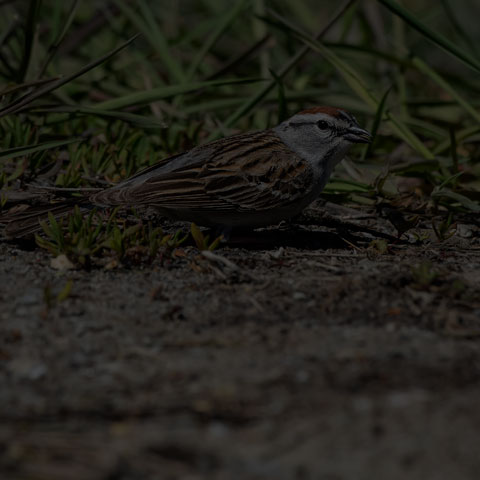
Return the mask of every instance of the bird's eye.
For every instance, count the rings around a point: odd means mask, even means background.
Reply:
[[[329,124],[328,122],[324,120],[321,120],[317,122],[317,127],[321,130],[325,130],[329,128]]]

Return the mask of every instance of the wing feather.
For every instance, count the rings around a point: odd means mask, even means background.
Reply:
[[[157,169],[153,166],[125,182],[92,197],[92,201],[107,204],[146,204],[163,208],[198,210],[227,211],[261,211],[288,205],[308,194],[305,185],[313,186],[313,172],[309,164],[287,147],[272,130],[251,134],[230,137],[196,148],[186,153],[188,159],[178,156],[172,157],[178,168],[170,167],[162,160]]]

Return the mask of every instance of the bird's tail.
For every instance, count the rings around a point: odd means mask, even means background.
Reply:
[[[40,222],[48,219],[50,213],[57,219],[64,217],[77,206],[83,209],[87,209],[89,205],[84,199],[69,199],[64,201],[47,205],[29,207],[23,211],[17,212],[8,212],[0,216],[0,224],[4,224],[3,233],[3,237],[11,239],[24,237],[39,231],[42,229]]]

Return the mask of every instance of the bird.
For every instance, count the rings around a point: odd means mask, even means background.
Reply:
[[[333,170],[354,144],[371,142],[371,134],[360,126],[354,116],[343,109],[329,106],[317,106],[299,112],[272,128],[260,131],[234,135],[195,147],[188,151],[168,157],[111,187],[78,199],[72,199],[43,206],[31,207],[22,212],[0,217],[0,223],[5,224],[4,233],[9,238],[21,237],[40,230],[40,220],[45,219],[49,212],[55,216],[62,216],[76,205],[83,208],[129,206],[154,206],[160,214],[175,220],[188,221],[208,227],[253,228],[277,224],[296,216],[319,196],[328,181]]]

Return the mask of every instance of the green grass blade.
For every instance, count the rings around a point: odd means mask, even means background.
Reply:
[[[454,44],[445,37],[436,31],[433,30],[420,21],[419,21],[417,16],[416,16],[408,10],[402,7],[399,3],[394,0],[379,0],[382,4],[392,12],[400,17],[412,27],[435,44],[439,46],[448,53],[461,61],[472,69],[480,73],[480,62],[465,51]]]
[[[313,50],[319,53],[336,68],[353,91],[369,106],[372,111],[376,111],[378,107],[379,102],[374,94],[368,87],[366,83],[357,72],[339,57],[330,49],[325,46],[320,42],[310,37],[302,36],[301,40],[309,46]]]
[[[8,27],[3,30],[0,34],[0,49],[1,49],[5,48],[8,44],[9,39],[11,38],[12,34],[18,30],[19,24],[19,19],[17,15],[9,24]]]
[[[172,80],[181,83],[185,81],[185,75],[180,65],[171,54],[169,45],[161,29],[154,19],[153,13],[147,4],[143,0],[138,2],[142,15],[140,15],[123,0],[118,0],[115,2],[124,15],[144,36],[151,46],[158,54],[162,63],[166,68],[170,75]]]
[[[52,43],[48,49],[47,57],[44,62],[38,73],[37,78],[41,78],[42,77],[51,61],[54,57],[59,47],[70,27],[72,23],[76,13],[79,2],[79,0],[73,0],[72,5],[66,19],[65,20],[62,29],[58,35]]]
[[[18,112],[35,100],[53,91],[77,78],[108,60],[133,42],[138,36],[138,34],[98,59],[91,62],[76,72],[70,75],[68,75],[41,88],[20,98],[0,109],[0,117],[1,117],[14,112]]]
[[[289,115],[288,114],[287,104],[285,94],[285,90],[284,86],[283,81],[273,70],[269,70],[271,74],[276,81],[278,85],[278,118],[277,122],[280,123],[287,119]]]
[[[324,193],[353,192],[359,192],[366,193],[372,191],[372,187],[366,184],[346,179],[334,178],[325,186]]]
[[[474,118],[476,122],[480,122],[480,113],[472,107],[470,103],[464,99],[462,95],[456,90],[445,80],[422,60],[418,57],[414,57],[412,61],[414,66],[420,71],[427,76],[452,96],[458,104]]]
[[[456,138],[457,145],[476,134],[480,133],[480,125],[474,125],[465,128],[461,130],[457,131],[455,136]],[[446,151],[451,147],[451,143],[450,138],[446,138],[445,140],[438,144],[434,151],[435,154],[438,155]]]
[[[225,31],[233,22],[246,5],[251,2],[248,0],[238,0],[236,3],[223,18],[218,21],[214,30],[209,36],[196,56],[190,66],[187,72],[187,79],[191,79],[197,70],[197,69],[209,51]]]
[[[1,75],[7,78],[11,79],[16,78],[18,82],[18,72],[14,67],[12,62],[13,58],[8,58],[11,56],[6,54],[6,52],[10,38],[17,32],[19,27],[20,21],[18,17],[14,17],[12,21],[10,21],[8,27],[3,30],[0,35],[0,62],[5,68],[7,72],[1,72]]]
[[[397,135],[401,138],[426,159],[432,160],[436,157],[433,154],[421,141],[412,131],[408,126],[395,115],[389,112],[387,114],[389,120],[390,120],[392,129],[397,133]]]
[[[425,121],[418,118],[413,117],[409,117],[406,122],[411,128],[414,127],[417,131],[421,131],[423,136],[430,138],[434,140],[439,141],[445,137],[445,129],[440,126],[429,121]]]
[[[430,194],[434,198],[447,198],[454,201],[459,203],[465,208],[476,213],[480,212],[480,204],[472,200],[465,196],[447,189],[438,189]]]
[[[167,128],[167,125],[163,122],[155,118],[129,113],[96,108],[97,107],[72,106],[64,105],[66,106],[42,107],[36,107],[30,111],[38,113],[58,113],[81,114],[117,119],[131,124],[140,128],[153,129]]]
[[[42,151],[56,148],[74,143],[79,142],[83,140],[82,138],[74,138],[67,140],[62,140],[46,142],[33,145],[28,145],[6,149],[0,152],[0,159],[10,159],[31,154]]]
[[[45,78],[47,79],[36,80],[19,84],[14,85],[10,85],[0,91],[0,97],[14,93],[20,90],[27,89],[47,84],[57,80],[61,77],[55,76],[57,77]]]
[[[170,73],[176,81],[181,82],[185,81],[185,75],[180,64],[170,52],[170,47],[163,33],[162,29],[158,24],[152,11],[145,0],[139,0],[138,3],[142,12],[147,25],[150,30],[150,37],[153,41],[152,47],[158,52],[163,63],[167,66]]]
[[[246,78],[244,79],[217,80],[202,82],[194,82],[155,88],[137,92],[123,96],[97,104],[96,107],[106,110],[116,110],[128,107],[145,105],[155,101],[183,94],[194,92],[204,88],[224,86],[225,85],[231,85],[257,82],[263,80],[256,78]]]
[[[377,109],[372,127],[370,130],[372,136],[372,140],[363,151],[362,160],[363,161],[371,155],[375,141],[377,132],[384,115],[384,112],[387,98],[391,91],[392,87],[389,87],[386,91],[382,97]]]
[[[18,74],[18,81],[21,82],[25,81],[31,59],[31,56],[35,39],[35,35],[41,1],[39,0],[30,0],[25,28],[24,50]]]
[[[450,22],[457,36],[461,38],[466,46],[467,46],[474,55],[478,57],[478,50],[475,44],[472,40],[467,34],[464,27],[460,23],[456,16],[456,11],[454,7],[450,4],[451,0],[441,0],[442,5],[445,11],[446,15]]]

